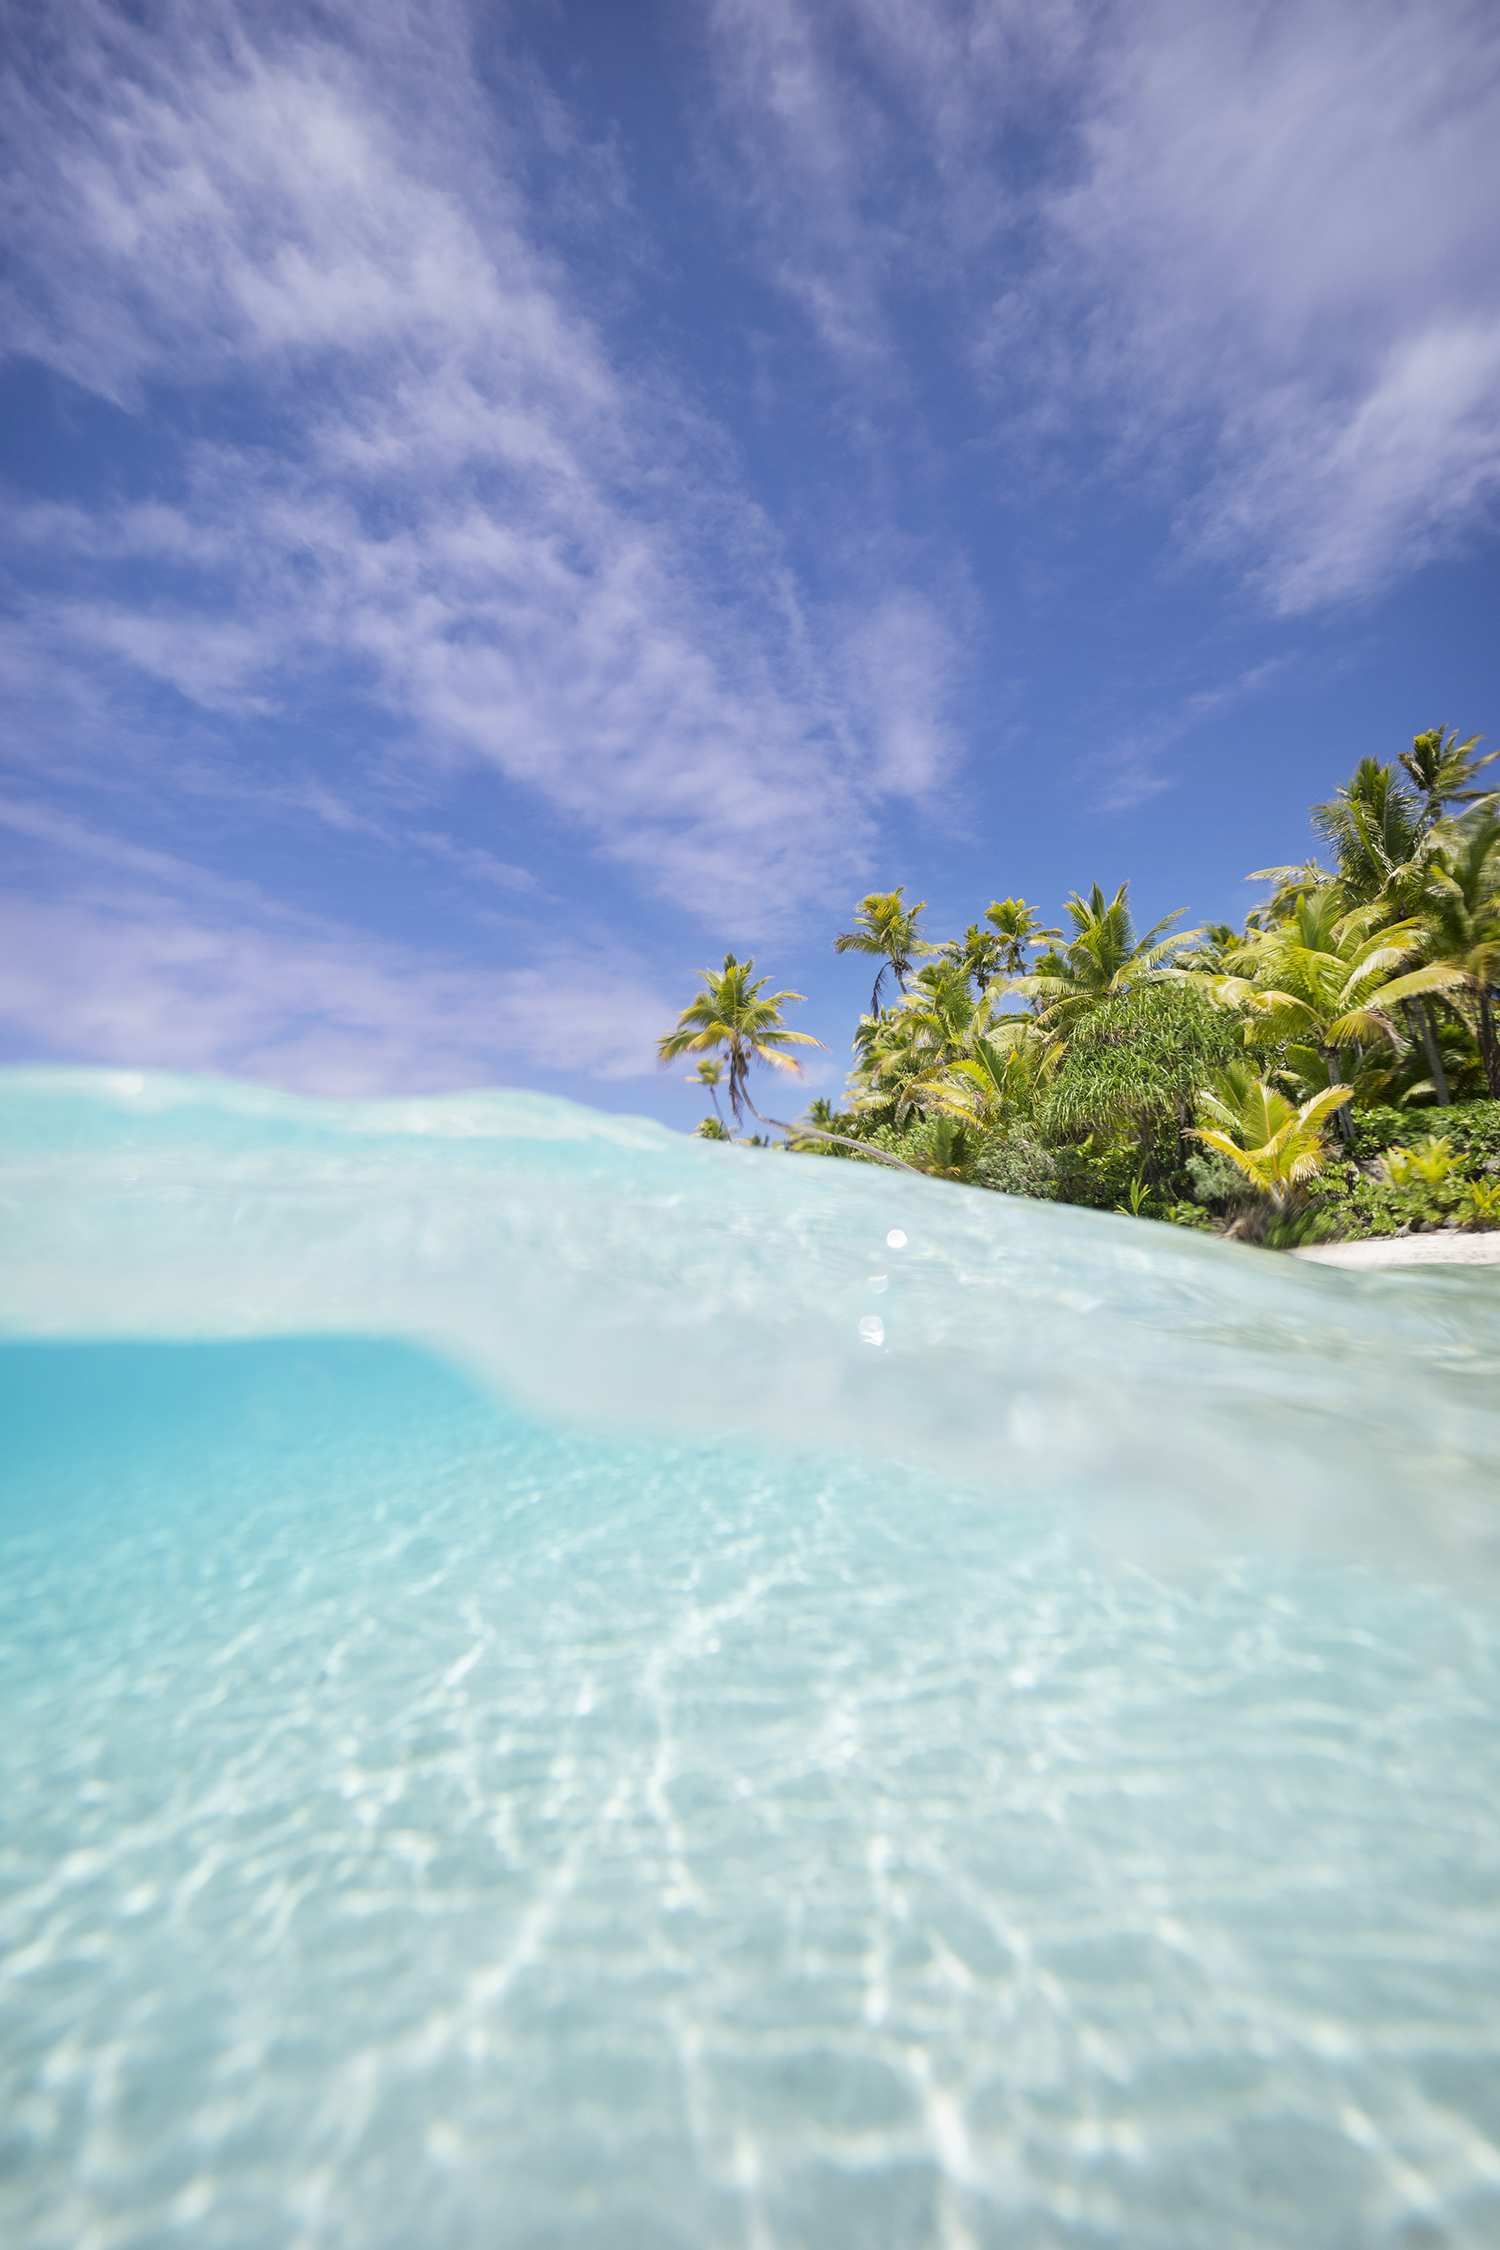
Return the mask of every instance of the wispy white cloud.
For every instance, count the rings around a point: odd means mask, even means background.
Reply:
[[[8,307],[16,344],[128,408],[169,393],[212,410],[231,398],[259,438],[202,437],[183,449],[179,494],[144,506],[31,510],[16,528],[41,573],[67,560],[73,591],[24,620],[63,666],[85,652],[209,712],[292,708],[321,670],[356,676],[427,771],[483,763],[547,800],[645,883],[713,916],[772,913],[860,857],[873,798],[930,786],[942,737],[940,712],[911,713],[923,754],[893,759],[842,698],[849,654],[834,620],[808,612],[767,523],[740,489],[724,439],[658,367],[625,377],[535,241],[475,104],[461,20],[443,15],[408,32],[428,77],[436,46],[454,84],[453,128],[442,142],[392,96],[403,82],[400,16],[379,17],[378,73],[360,47],[261,27],[229,10],[177,14],[170,37],[78,0],[63,72],[9,84],[8,136],[29,158],[10,210],[22,275]],[[900,602],[915,620],[926,598],[911,587]],[[922,629],[935,645],[945,629],[934,608]]]
[[[1075,479],[1107,469],[1147,479],[1176,506],[1183,551],[1230,564],[1284,612],[1362,595],[1449,546],[1491,515],[1500,479],[1500,17],[1474,0],[1232,0],[1211,9],[1183,0],[1025,6],[1006,0],[720,0],[715,10],[721,96],[737,133],[738,197],[764,230],[764,258],[853,379],[897,393],[930,349],[926,333],[902,335],[895,306],[914,282],[942,302],[1004,410],[995,450],[1002,478],[1024,477],[1039,445]]]
[[[1211,717],[1257,694],[1284,668],[1284,659],[1271,658],[1245,669],[1235,677],[1186,695],[1176,707],[1162,712],[1147,726],[1129,732],[1080,759],[1077,771],[1094,807],[1101,812],[1124,812],[1157,796],[1174,784],[1165,763],[1168,753]]]
[[[1084,167],[1076,185],[1051,206],[1066,281],[1093,301],[1093,377],[1123,393],[1129,418],[1148,439],[1188,427],[1202,439],[1208,474],[1183,516],[1192,543],[1245,564],[1276,606],[1289,611],[1359,594],[1421,561],[1475,523],[1500,487],[1500,148],[1493,129],[1500,86],[1500,19],[1465,0],[1414,8],[1399,0],[1340,0],[1209,9],[1162,0],[1118,16],[1086,98]]]
[[[1079,0],[716,0],[710,15],[719,122],[730,138],[732,165],[706,150],[707,167],[723,192],[759,222],[764,265],[803,309],[818,336],[862,380],[900,392],[905,347],[891,300],[897,293],[967,294],[974,284],[970,261],[1025,216],[1036,182],[1011,179],[1004,162],[1004,136],[1071,80],[1092,10]]]
[[[45,887],[13,885],[0,902],[0,1024],[13,1049],[57,1058],[224,1072],[307,1092],[358,1096],[500,1083],[544,1071],[610,1082],[640,1076],[654,1064],[654,1043],[670,1013],[648,977],[627,960],[603,964],[555,948],[524,967],[498,968],[388,941],[330,919],[290,911],[245,880],[223,878],[163,852],[132,846],[32,803],[0,800],[0,827],[50,858]]]

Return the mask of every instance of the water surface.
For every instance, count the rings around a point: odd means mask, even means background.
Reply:
[[[340,1107],[184,1080],[15,1072],[1,1079],[0,1430],[0,2239],[20,2245],[600,2245],[1483,2245],[1500,2231],[1500,1644],[1494,1596],[1500,1292],[1491,1273],[1349,1276],[1098,1215],[1028,1206],[848,1166],[716,1148],[523,1096]]]

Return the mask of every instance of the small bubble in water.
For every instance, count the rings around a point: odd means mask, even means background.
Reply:
[[[874,1345],[882,1345],[884,1338],[884,1323],[877,1315],[866,1315],[858,1322],[858,1331],[862,1340]]]
[[[908,1239],[906,1234],[901,1228],[893,1228],[888,1233],[886,1237],[887,1246],[894,1249],[905,1248]]]

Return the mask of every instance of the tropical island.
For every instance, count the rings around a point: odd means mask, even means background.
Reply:
[[[1019,896],[995,901],[958,937],[930,940],[903,888],[867,895],[834,946],[877,963],[869,1009],[859,1016],[844,1104],[817,1099],[793,1122],[763,1116],[749,1092],[754,1065],[799,1075],[795,1049],[821,1044],[786,1024],[784,1007],[800,998],[728,953],[658,1045],[662,1065],[687,1056],[714,1106],[698,1135],[837,1160],[884,1164],[982,1188],[1110,1210],[1280,1248],[1445,1228],[1500,1229],[1500,794],[1478,778],[1500,755],[1442,726],[1420,733],[1395,765],[1370,758],[1311,817],[1328,857],[1257,871],[1270,890],[1237,930],[1226,923],[1179,931],[1180,911],[1138,934],[1125,884],[1069,897],[1066,928],[1050,925]],[[769,1132],[737,1133],[747,1114]]]

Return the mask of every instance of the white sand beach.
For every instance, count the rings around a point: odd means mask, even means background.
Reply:
[[[1291,1255],[1312,1261],[1356,1269],[1434,1264],[1500,1265],[1500,1232],[1476,1233],[1446,1231],[1309,1246],[1293,1251]]]

